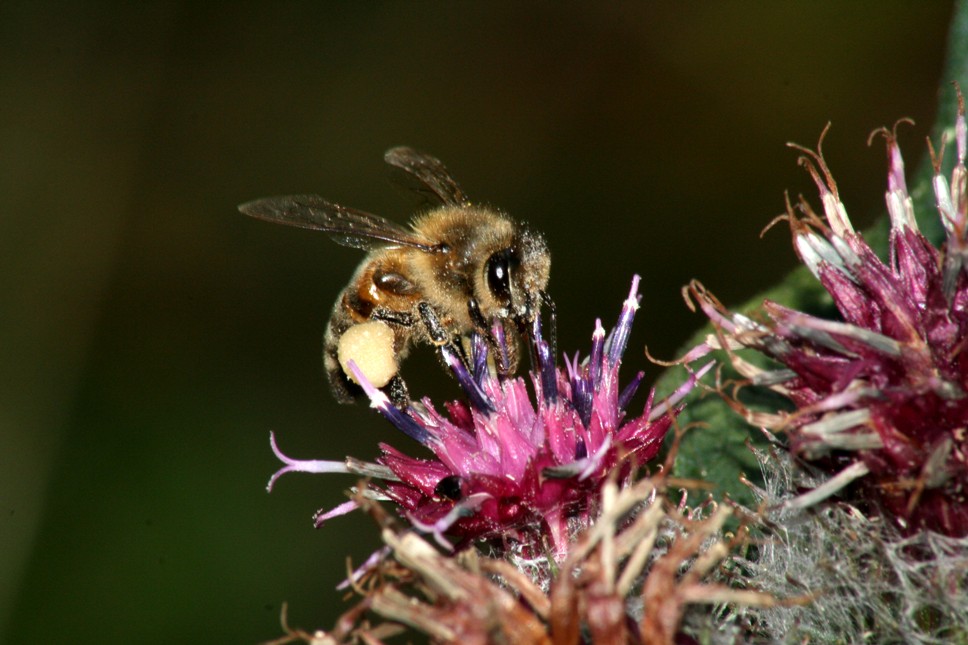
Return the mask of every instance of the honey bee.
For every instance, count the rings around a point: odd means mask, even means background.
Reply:
[[[369,251],[335,302],[324,338],[324,365],[333,394],[339,402],[350,403],[363,394],[350,369],[350,359],[373,385],[384,390],[396,404],[409,404],[407,388],[398,368],[414,344],[447,347],[466,362],[466,340],[475,330],[496,347],[495,324],[507,338],[503,361],[495,361],[498,371],[513,372],[517,365],[516,336],[533,324],[543,303],[554,306],[546,292],[550,269],[550,255],[544,237],[498,211],[471,203],[440,160],[404,146],[387,150],[384,161],[417,185],[417,190],[439,205],[414,217],[408,228],[366,212],[334,204],[314,194],[265,198],[241,205],[238,210],[252,217],[293,226],[323,231],[339,244]]]

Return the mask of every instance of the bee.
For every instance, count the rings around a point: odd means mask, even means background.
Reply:
[[[516,334],[526,333],[540,313],[542,303],[554,307],[546,291],[550,269],[550,254],[544,237],[498,211],[471,203],[440,160],[407,147],[397,147],[385,152],[384,160],[437,206],[414,217],[408,228],[364,211],[338,205],[313,194],[264,198],[238,206],[242,213],[263,220],[325,232],[338,244],[369,251],[335,302],[324,338],[324,364],[331,389],[337,401],[348,404],[363,394],[349,366],[351,359],[369,382],[385,391],[396,404],[409,404],[409,394],[398,367],[414,345],[445,346],[466,362],[466,340],[475,331],[503,353],[495,368],[504,373],[514,372],[517,364]],[[499,331],[507,341],[500,344],[495,336]]]

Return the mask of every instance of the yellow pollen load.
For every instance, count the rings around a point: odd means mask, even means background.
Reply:
[[[340,337],[338,347],[338,360],[345,374],[353,381],[357,382],[348,367],[348,362],[352,359],[368,381],[376,388],[384,387],[398,371],[398,367],[394,350],[394,333],[387,324],[377,321],[369,321],[351,327]]]

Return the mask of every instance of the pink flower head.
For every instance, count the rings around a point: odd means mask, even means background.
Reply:
[[[441,412],[427,398],[403,411],[355,372],[373,406],[395,426],[432,453],[429,457],[415,459],[386,444],[380,444],[382,454],[368,472],[385,480],[382,489],[416,528],[433,534],[444,545],[444,533],[464,542],[488,540],[498,545],[516,543],[532,554],[552,553],[558,561],[567,553],[568,537],[591,522],[597,510],[600,489],[607,476],[617,476],[620,482],[628,482],[639,467],[655,457],[681,406],[680,402],[710,365],[696,372],[670,398],[658,403],[651,392],[640,416],[628,416],[626,409],[641,380],[641,371],[624,389],[619,386],[618,372],[639,298],[637,275],[616,326],[608,336],[597,320],[589,357],[565,360],[565,371],[556,367],[547,342],[541,336],[540,321],[536,321],[528,341],[535,357],[530,390],[524,377],[501,378],[488,368],[488,342],[474,335],[468,364],[443,347],[443,355],[464,391],[466,399],[445,404]],[[295,462],[276,452],[288,465],[281,470],[329,471],[318,462]],[[495,325],[494,334],[499,350],[503,343],[500,325]],[[345,470],[359,473],[359,463]]]
[[[939,250],[919,231],[904,180],[904,166],[894,132],[883,129],[889,160],[887,207],[891,224],[888,262],[882,261],[852,226],[821,152],[806,151],[801,160],[815,180],[823,203],[823,220],[801,201],[802,220],[787,207],[798,255],[831,296],[843,321],[825,320],[766,301],[763,306],[772,321],[763,325],[740,315],[729,315],[697,284],[692,290],[713,322],[735,342],[757,349],[781,363],[787,369],[764,373],[744,363],[745,374],[792,399],[796,412],[758,419],[768,426],[787,431],[792,452],[837,473],[827,488],[803,499],[817,500],[855,481],[905,530],[925,528],[953,536],[968,536],[968,254],[968,193],[966,189],[966,133],[964,104],[961,100],[956,129],[957,162],[949,183],[941,173],[941,153],[934,158],[935,173],[933,184],[938,208],[948,239]]]

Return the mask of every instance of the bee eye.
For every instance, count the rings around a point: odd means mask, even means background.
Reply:
[[[486,269],[486,276],[488,288],[496,298],[504,302],[510,302],[511,298],[510,275],[512,260],[512,254],[510,249],[505,249],[494,254],[487,260]]]

